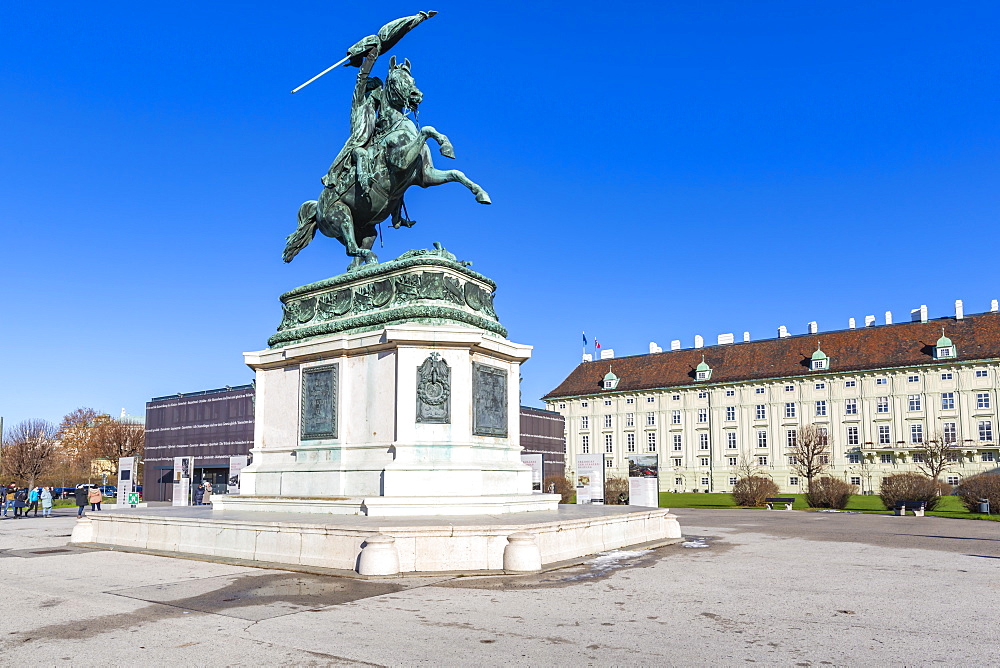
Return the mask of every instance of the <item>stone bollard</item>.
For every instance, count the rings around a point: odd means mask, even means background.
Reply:
[[[398,555],[394,537],[378,534],[366,538],[359,557],[357,571],[360,575],[377,576],[396,575],[400,571]]]
[[[508,536],[508,545],[504,548],[503,561],[504,571],[533,572],[541,570],[541,557],[539,549],[532,534],[525,532],[518,532]]]
[[[93,542],[93,537],[94,530],[92,520],[88,517],[84,516],[77,519],[76,523],[72,531],[70,543],[89,543]]]

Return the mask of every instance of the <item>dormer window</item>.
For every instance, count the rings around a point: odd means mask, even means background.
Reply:
[[[810,362],[810,370],[825,370],[829,369],[829,358],[818,346],[817,351],[813,353]]]
[[[616,376],[611,370],[609,365],[609,371],[604,377],[602,384],[603,389],[608,390],[612,390],[616,389],[620,381],[619,377]]]
[[[713,369],[705,362],[704,355],[702,361],[702,362],[698,364],[695,370],[695,381],[706,381],[711,379]]]
[[[955,346],[951,339],[945,336],[944,328],[942,328],[942,336],[938,340],[935,346],[935,359],[954,359],[957,355],[957,351]]]

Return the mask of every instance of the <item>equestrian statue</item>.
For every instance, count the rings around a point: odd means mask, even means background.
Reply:
[[[359,68],[352,101],[350,136],[321,181],[324,187],[317,200],[305,201],[298,210],[298,227],[287,239],[282,259],[288,263],[310,242],[318,231],[343,243],[347,254],[353,258],[348,268],[349,272],[378,261],[371,249],[378,235],[377,225],[391,216],[393,228],[410,227],[416,222],[407,218],[403,197],[409,186],[429,187],[456,181],[468,188],[482,205],[491,203],[488,193],[459,170],[439,170],[434,167],[427,139],[435,139],[442,157],[455,158],[454,148],[447,137],[430,126],[419,127],[415,122],[422,95],[414,82],[409,59],[399,63],[392,56],[385,83],[370,74],[377,58],[393,47],[405,34],[424,21],[434,16],[437,12],[421,12],[416,15],[395,20],[382,27],[377,34],[366,37],[348,49],[346,58],[327,70],[342,64]],[[293,91],[297,91],[320,76],[323,72]]]

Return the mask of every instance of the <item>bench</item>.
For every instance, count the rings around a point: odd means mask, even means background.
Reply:
[[[893,507],[894,512],[896,516],[904,516],[907,509],[911,510],[915,516],[924,516],[926,502],[922,501],[901,501],[896,501]]]
[[[765,498],[765,505],[767,510],[773,510],[774,504],[785,504],[785,510],[791,510],[795,499],[793,498]]]

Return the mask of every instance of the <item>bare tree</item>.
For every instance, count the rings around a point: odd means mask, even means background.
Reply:
[[[0,459],[0,469],[7,478],[11,478],[27,483],[29,487],[34,487],[37,478],[44,474],[51,464],[57,429],[50,423],[39,419],[31,419],[16,424],[4,437]]]
[[[762,475],[764,471],[765,467],[759,463],[758,458],[746,450],[742,450],[738,456],[736,468],[737,476],[739,479]]]
[[[930,439],[919,445],[913,452],[913,461],[922,472],[936,482],[945,471],[957,463],[961,450],[956,440],[948,440],[942,432],[933,433]]]
[[[142,424],[120,419],[113,419],[107,416],[101,416],[93,428],[94,433],[91,453],[94,458],[108,460],[113,470],[117,471],[119,457],[136,457],[141,459],[144,451],[144,428]]]
[[[94,457],[96,426],[103,420],[109,419],[108,415],[103,415],[92,408],[83,407],[76,409],[62,418],[58,430],[58,438],[52,473],[63,486],[91,479],[91,461]]]
[[[799,476],[807,480],[807,489],[812,486],[812,481],[827,470],[830,465],[830,452],[827,432],[824,428],[813,425],[807,425],[798,429],[794,443],[788,449],[787,453],[791,460],[790,464]]]

